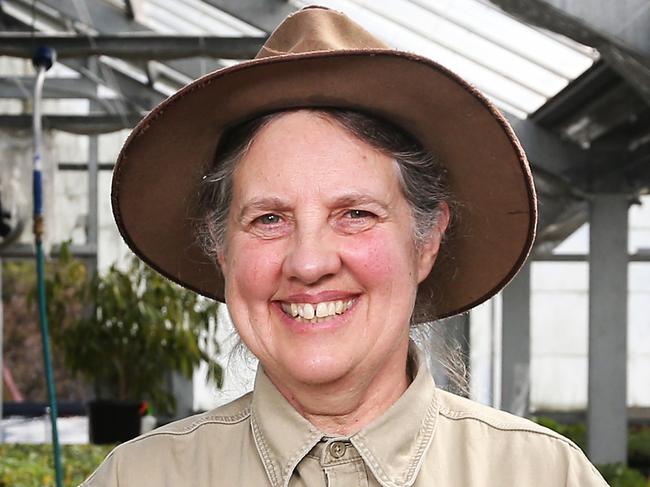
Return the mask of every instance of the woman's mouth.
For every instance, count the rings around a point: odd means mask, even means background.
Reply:
[[[295,303],[281,302],[281,308],[285,313],[299,322],[306,323],[316,324],[327,320],[334,316],[344,314],[354,303],[356,298],[351,299],[330,301],[315,303]]]

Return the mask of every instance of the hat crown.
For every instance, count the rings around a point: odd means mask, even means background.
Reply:
[[[283,55],[322,51],[373,49],[387,49],[387,45],[341,13],[322,7],[307,7],[290,16],[276,28],[257,55],[256,59],[272,57]]]

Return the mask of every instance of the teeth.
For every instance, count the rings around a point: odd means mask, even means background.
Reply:
[[[315,315],[315,311],[313,305],[309,303],[307,303],[302,306],[302,313],[299,307],[299,314],[304,318],[308,320],[309,320],[313,319]]]
[[[295,318],[300,322],[319,323],[327,320],[329,317],[342,314],[352,306],[354,300],[350,299],[345,301],[337,301],[323,302],[315,304],[309,303],[282,303],[282,309],[289,315]]]
[[[329,315],[328,311],[328,307],[327,303],[322,302],[318,304],[316,308],[316,317],[321,318]]]

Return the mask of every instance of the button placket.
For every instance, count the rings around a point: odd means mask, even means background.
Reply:
[[[369,487],[368,476],[362,457],[358,453],[353,444],[346,439],[331,439],[325,446],[321,458],[321,466],[327,478],[327,487]]]
[[[347,446],[344,442],[336,441],[329,444],[329,452],[331,456],[335,459],[339,459],[343,457],[346,452]]]

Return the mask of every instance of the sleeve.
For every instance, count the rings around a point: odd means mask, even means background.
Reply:
[[[118,463],[116,454],[114,450],[107,457],[91,475],[78,487],[119,487],[120,484],[118,476],[118,470],[117,465]]]
[[[579,448],[574,446],[571,450],[567,472],[566,487],[608,487],[608,485],[600,473]]]

